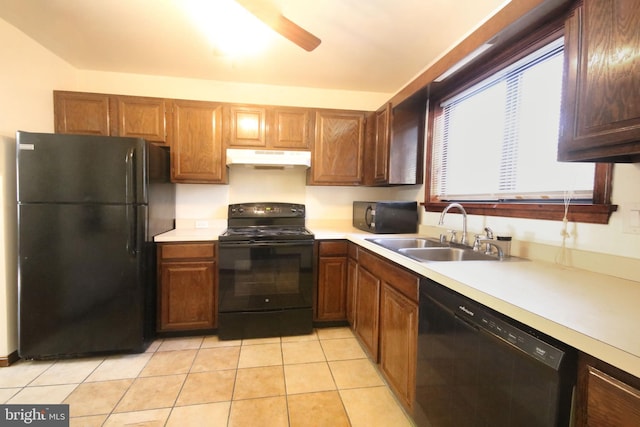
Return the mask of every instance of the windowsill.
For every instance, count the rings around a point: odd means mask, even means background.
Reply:
[[[491,202],[477,203],[464,203],[464,208],[468,214],[533,219],[563,221],[565,208],[563,204],[527,203],[505,203]],[[610,204],[570,204],[567,217],[570,222],[601,224],[608,224],[611,214],[617,210],[618,206]],[[429,202],[425,203],[421,203],[425,210],[431,212],[442,212],[449,202]]]

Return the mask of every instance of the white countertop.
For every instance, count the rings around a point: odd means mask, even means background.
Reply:
[[[347,239],[470,298],[634,375],[640,378],[640,335],[634,329],[640,325],[640,282],[582,270],[568,268],[551,263],[525,260],[497,262],[474,261],[421,263],[375,244],[365,239],[376,237],[398,237],[402,235],[376,235],[363,232],[343,224],[314,224],[309,221],[307,226],[314,234],[316,239]],[[155,237],[156,242],[195,241],[216,240],[224,228],[177,229]]]

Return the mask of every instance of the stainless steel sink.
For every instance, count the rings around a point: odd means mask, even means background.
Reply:
[[[485,254],[485,253],[469,249],[465,249],[453,247],[431,247],[429,248],[401,248],[397,250],[397,252],[419,261],[480,261],[499,261],[498,257]]]
[[[396,251],[408,248],[423,248],[442,247],[446,248],[449,246],[445,243],[442,243],[436,239],[420,238],[375,238],[371,239],[365,239],[367,240],[389,249]]]

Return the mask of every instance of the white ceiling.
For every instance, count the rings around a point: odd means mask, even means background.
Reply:
[[[430,64],[505,4],[505,0],[266,0],[275,4],[286,17],[322,39],[321,45],[312,52],[307,52],[277,34],[267,51],[250,59],[234,59],[218,54],[207,38],[191,21],[183,6],[192,0],[0,0],[0,17],[16,27],[78,69],[106,71],[264,84],[395,93]]]

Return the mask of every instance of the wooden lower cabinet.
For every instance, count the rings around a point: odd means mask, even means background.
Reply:
[[[389,384],[403,404],[408,408],[412,408],[415,396],[417,352],[418,313],[418,305],[416,301],[410,299],[395,289],[387,283],[383,283],[381,291],[380,308],[380,367]]]
[[[357,269],[352,279],[356,283],[354,290],[355,311],[353,326],[356,334],[373,360],[379,363],[380,369],[398,398],[408,409],[412,409],[415,393],[417,354],[418,320],[419,277],[397,265],[362,248],[358,248],[357,253]]]
[[[158,332],[202,330],[207,329],[213,329],[217,327],[217,271],[215,255],[215,245],[212,241],[205,243],[163,243],[158,245],[158,311],[157,328]]]
[[[576,413],[576,427],[631,427],[640,426],[640,379],[585,354],[581,354],[579,361]]]
[[[364,345],[370,357],[377,363],[378,357],[379,315],[381,282],[379,278],[373,274],[365,267],[360,264],[358,267],[356,293],[355,324],[354,331]],[[364,258],[361,253],[360,259]]]
[[[315,321],[346,321],[347,264],[347,254],[348,242],[345,240],[337,241],[320,241],[318,245],[318,280],[315,317]]]
[[[348,323],[353,327],[355,324],[356,292],[358,273],[358,247],[356,244],[349,242],[348,247],[347,274],[346,308],[346,315]]]

